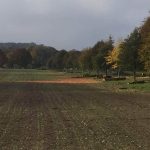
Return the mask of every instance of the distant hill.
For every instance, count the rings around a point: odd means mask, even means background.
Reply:
[[[38,45],[34,43],[14,43],[10,42],[8,43],[0,43],[0,49],[5,50],[9,50],[7,49],[11,50],[9,49],[23,48],[27,48]]]

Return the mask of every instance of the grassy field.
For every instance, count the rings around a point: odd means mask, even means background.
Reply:
[[[72,81],[72,75],[54,71],[26,70],[1,70],[0,73],[0,149],[3,150],[149,150],[150,146],[150,103],[149,84],[140,85],[136,85],[136,87],[129,87],[134,85],[127,85],[125,81],[119,82],[103,82],[98,80],[97,83],[93,82],[86,83],[81,80],[75,84],[67,81]],[[56,82],[55,81],[64,80],[64,82]],[[27,82],[29,81],[41,81],[39,82]],[[44,81],[54,81],[54,82],[42,82]],[[141,94],[139,91],[142,89]]]
[[[13,81],[29,81],[42,80],[40,81],[47,80],[53,80],[65,78],[69,76],[71,76],[71,75],[60,72],[53,71],[43,70],[37,70],[25,69],[27,70],[19,69],[13,69],[5,70],[7,69],[4,69],[0,70],[0,79],[1,83],[3,81],[15,82]]]
[[[98,84],[96,84],[97,88],[104,89],[106,89],[110,91],[123,92],[140,92],[138,93],[145,92],[150,92],[150,81],[148,80],[144,80],[147,82],[140,84],[142,83],[136,84],[128,84],[128,83],[133,81],[131,77],[130,78],[124,81],[113,81],[101,82]]]

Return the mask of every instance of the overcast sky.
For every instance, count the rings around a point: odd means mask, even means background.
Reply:
[[[105,39],[111,34],[115,40],[121,37],[125,37],[133,30],[135,26],[139,26],[145,18],[149,15],[150,5],[150,0],[0,0],[0,42],[35,42],[39,44],[43,44],[47,45],[52,46],[58,49],[81,49],[88,46],[93,46],[98,40]]]

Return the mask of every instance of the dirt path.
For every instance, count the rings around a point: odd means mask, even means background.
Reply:
[[[49,84],[39,83],[1,83],[0,86],[0,149],[3,150],[53,150],[99,150],[103,149],[122,150],[149,150],[150,144],[150,95],[122,93],[120,94],[103,92],[83,84],[58,84],[53,83]]]
[[[53,80],[49,80],[45,81],[47,80],[42,81],[42,80],[28,81],[17,81],[17,82],[32,83],[52,83],[65,84],[63,83],[72,84],[78,84],[93,83],[97,83],[97,81],[93,79],[89,78],[65,78],[67,79]]]

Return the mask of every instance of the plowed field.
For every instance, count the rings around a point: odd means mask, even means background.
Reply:
[[[24,82],[7,82],[0,82],[0,150],[150,150],[150,97],[149,93],[145,93],[141,94],[137,93],[121,92],[116,93],[100,89],[93,86],[94,83],[65,83]]]

